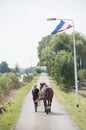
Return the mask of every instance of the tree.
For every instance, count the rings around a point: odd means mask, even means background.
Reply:
[[[77,56],[78,66],[79,64],[78,69],[80,69],[80,59],[82,64],[82,69],[86,69],[86,40],[85,36],[80,33],[76,32],[76,36],[75,34],[76,40],[76,48]]]
[[[46,45],[47,47],[50,41],[51,37],[49,34],[48,36],[41,38],[43,39],[39,42],[38,51],[38,56],[40,60],[41,58],[41,52],[45,47],[46,49]]]
[[[73,57],[71,53],[64,50],[62,50],[58,52],[58,54],[55,59],[55,71],[54,69],[55,73],[55,79],[57,82],[57,83],[61,85],[61,84],[65,87],[69,87],[73,85],[74,85],[74,61]]]
[[[59,82],[57,83],[63,83],[65,85],[67,82],[67,85],[72,85],[74,80],[74,66],[73,62],[74,58],[74,51],[73,42],[73,38],[72,34],[61,33],[54,35],[49,37],[49,35],[47,38],[47,36],[43,38],[42,37],[42,41],[40,41],[39,45],[38,49],[39,47],[38,53],[39,51],[39,65],[45,65],[47,68],[49,74],[57,81]],[[84,36],[77,32],[75,32],[76,53],[77,67],[78,65],[79,67],[80,61],[80,57],[83,63],[83,68],[86,68],[86,50],[85,52],[86,48],[86,38]],[[78,67],[78,71],[80,68]],[[58,76],[57,74],[58,71]],[[61,67],[62,65],[62,69]],[[61,52],[62,51],[64,52]],[[67,80],[68,79],[70,80]]]
[[[19,66],[20,65],[16,64],[14,69],[12,70],[16,73],[19,73]]]
[[[8,65],[4,60],[0,65],[0,73],[12,72],[11,71],[11,70],[8,66]]]

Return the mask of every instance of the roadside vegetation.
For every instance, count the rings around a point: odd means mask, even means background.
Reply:
[[[1,103],[5,95],[8,95],[10,90],[20,88],[22,86],[22,82],[21,84],[18,79],[18,75],[16,73],[10,72],[11,73],[6,73],[2,74],[1,72],[0,77],[0,103]]]
[[[7,104],[6,107],[6,111],[2,114],[0,116],[0,130],[14,130],[15,129],[15,125],[18,120],[20,113],[23,101],[25,97],[25,96],[30,90],[33,85],[37,80],[38,76],[36,74],[31,81],[26,85],[23,86],[18,89],[15,90],[14,94],[12,94],[12,100],[11,104]]]
[[[80,130],[86,130],[86,89],[79,89],[79,97],[78,95],[79,101],[79,107],[76,106],[76,101],[75,97],[76,99],[75,94],[75,89],[70,90],[72,91],[66,92],[62,90],[61,90],[59,86],[57,86],[56,82],[51,82],[52,86],[54,90],[55,94],[59,100],[64,106],[66,110],[71,116],[74,121],[75,121],[78,126],[79,126]]]

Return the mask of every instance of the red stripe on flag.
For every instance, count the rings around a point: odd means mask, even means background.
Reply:
[[[66,29],[68,29],[74,26],[71,25],[68,25]]]

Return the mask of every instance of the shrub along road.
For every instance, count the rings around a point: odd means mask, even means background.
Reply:
[[[44,109],[42,101],[39,102],[38,110],[39,111],[35,113],[34,108],[33,99],[32,101],[32,96],[31,91],[26,97],[24,101],[22,109],[18,123],[16,124],[16,128],[14,129],[19,130],[37,130],[35,129],[40,130],[79,130],[78,126],[75,123],[65,110],[63,105],[61,105],[56,97],[54,96],[52,104],[51,111],[52,111],[51,114],[48,114],[44,113]],[[37,84],[39,87],[39,83],[44,82],[45,82],[49,85],[50,85],[50,81],[46,75],[46,74],[43,73],[39,78],[38,82],[37,80]]]

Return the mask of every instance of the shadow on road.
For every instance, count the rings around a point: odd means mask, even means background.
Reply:
[[[49,114],[49,115],[54,116],[61,116],[65,114],[62,113],[52,112],[50,113]],[[41,113],[46,114],[46,113],[42,111],[38,111],[37,113]]]
[[[51,115],[56,116],[60,116],[65,114],[62,113],[52,112]]]

